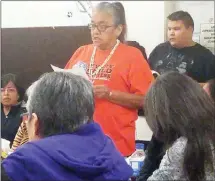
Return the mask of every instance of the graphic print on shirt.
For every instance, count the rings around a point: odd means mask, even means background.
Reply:
[[[155,65],[155,70],[162,74],[168,71],[178,71],[178,72],[183,74],[187,73],[188,69],[192,69],[191,68],[194,62],[193,59],[189,58],[186,56],[180,53],[176,52],[173,51],[173,52],[168,53],[164,58],[157,61]]]
[[[107,65],[106,65],[102,68],[94,79],[95,80],[110,80],[112,71],[113,71],[114,65],[109,64]],[[92,71],[95,72],[96,70],[100,65],[94,64],[92,68]],[[89,68],[87,68],[87,73],[89,76]]]
[[[113,71],[114,65],[109,64],[107,65],[102,68],[94,79],[95,80],[110,80],[112,71]],[[84,69],[86,72],[88,76],[90,76],[89,73],[89,65],[88,67],[87,63],[84,62],[80,60],[73,66],[76,67],[80,67],[84,68]],[[93,72],[101,65],[94,64],[92,70],[93,68]]]
[[[87,63],[84,62],[80,60],[78,61],[77,62],[74,66],[75,67],[83,68],[86,72],[88,68],[88,67]]]

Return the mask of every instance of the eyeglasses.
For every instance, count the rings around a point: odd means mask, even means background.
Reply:
[[[9,94],[10,93],[16,92],[16,89],[14,88],[1,88],[1,92],[4,93],[6,90]]]
[[[113,27],[115,27],[113,25],[111,26],[99,24],[97,25],[93,23],[89,24],[88,26],[90,30],[94,30],[96,27],[98,31],[101,32],[105,32],[108,28]]]

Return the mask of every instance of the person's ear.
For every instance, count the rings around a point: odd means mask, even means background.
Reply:
[[[194,32],[194,28],[191,26],[190,25],[187,29],[192,33]]]
[[[118,25],[116,29],[116,33],[117,37],[119,37],[123,30],[123,25]]]
[[[39,136],[39,121],[38,116],[34,113],[33,112],[31,120],[33,128],[34,133],[32,133],[36,136]]]

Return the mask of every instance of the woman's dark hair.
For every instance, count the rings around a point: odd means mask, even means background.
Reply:
[[[171,146],[176,139],[180,137],[184,137],[188,140],[185,149],[183,167],[184,172],[189,179],[189,181],[197,181],[204,180],[205,174],[205,167],[206,165],[214,171],[213,164],[212,145],[215,149],[215,111],[214,113],[215,108],[213,102],[199,84],[186,75],[183,75],[177,72],[169,72],[158,77],[152,85],[145,98],[144,105],[146,120],[157,139],[163,138],[162,139],[167,147]]]
[[[6,74],[1,77],[1,88],[3,88],[10,82],[12,82],[15,86],[17,90],[19,97],[18,102],[22,101],[24,97],[25,91],[25,89],[20,86],[21,80],[22,79],[18,79],[20,78],[14,74],[10,73]]]
[[[206,83],[208,83],[210,95],[214,102],[215,102],[215,78],[210,80]]]
[[[100,2],[96,7],[96,9],[103,11],[107,11],[109,13],[113,16],[114,22],[116,26],[121,25],[123,26],[123,29],[121,33],[118,38],[122,43],[124,43],[126,38],[127,30],[127,26],[124,7],[121,2],[111,2],[113,3],[107,2]]]

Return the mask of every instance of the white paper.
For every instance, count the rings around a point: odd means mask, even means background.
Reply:
[[[8,152],[6,151],[10,149],[10,141],[9,141],[5,139],[2,139],[1,137],[1,147],[3,151]]]
[[[78,75],[88,80],[90,80],[87,74],[86,75],[86,71],[83,69],[85,68],[75,66],[74,65],[72,69],[62,69],[53,65],[51,65],[52,69],[56,72],[67,72],[74,73],[72,74]]]

